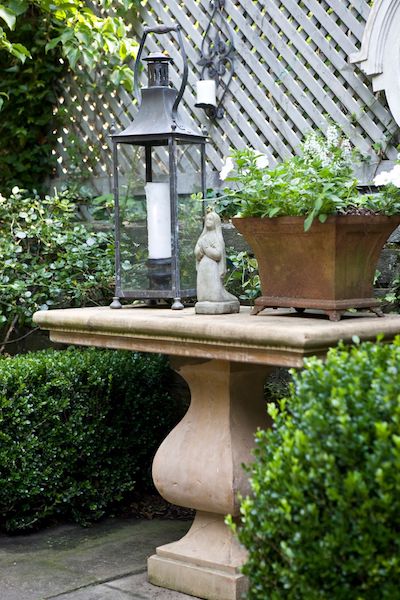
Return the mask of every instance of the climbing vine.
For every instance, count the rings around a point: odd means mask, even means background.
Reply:
[[[0,149],[0,192],[7,193],[16,185],[29,189],[40,188],[43,182],[54,174],[56,162],[52,152],[55,142],[55,130],[57,123],[53,115],[53,108],[56,102],[59,83],[66,68],[59,60],[59,52],[57,48],[46,53],[45,46],[49,23],[49,19],[41,14],[38,9],[31,7],[26,13],[24,21],[11,35],[15,44],[30,44],[31,60],[22,62],[10,53],[0,52],[0,69],[2,73],[2,90],[5,100],[0,114],[1,122]]]
[[[57,129],[64,112],[55,110],[62,80],[68,70],[74,71],[82,81],[82,86],[89,85],[89,76],[100,63],[104,85],[132,89],[133,76],[131,62],[135,52],[136,42],[130,35],[130,23],[134,20],[136,0],[117,0],[111,4],[110,0],[97,0],[91,8],[80,0],[7,0],[3,5],[0,0],[0,69],[2,73],[0,88],[0,193],[8,194],[15,185],[29,189],[40,189],[55,173],[56,163],[54,153]]]

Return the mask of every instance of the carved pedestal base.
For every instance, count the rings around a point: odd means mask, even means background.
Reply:
[[[192,595],[210,600],[239,600],[247,590],[247,578],[240,573],[240,569],[246,558],[246,554],[225,524],[223,516],[199,511],[190,530],[181,540],[157,548],[156,554],[148,559],[148,571],[149,581],[156,585],[180,591]]]
[[[239,571],[245,560],[246,554],[224,522],[224,516],[229,513],[235,516],[239,514],[238,494],[245,495],[250,492],[247,475],[241,465],[251,460],[251,450],[254,444],[254,435],[257,428],[269,426],[263,395],[263,386],[270,367],[216,360],[183,359],[175,368],[189,384],[192,400],[189,410],[183,419],[160,446],[153,463],[153,476],[155,484],[163,497],[178,505],[194,508],[198,511],[191,529],[181,540],[158,548],[148,562],[149,581],[153,584],[183,592],[209,600],[239,600],[247,587],[247,580]]]
[[[162,495],[173,503],[194,508],[199,512],[192,530],[183,540],[159,549],[149,562],[150,580],[177,590],[188,590],[186,572],[202,580],[202,588],[191,591],[204,598],[215,598],[216,580],[225,582],[224,588],[234,599],[244,582],[236,568],[244,559],[223,523],[223,516],[228,513],[238,516],[237,492],[246,495],[248,491],[247,476],[240,465],[250,461],[256,426],[268,427],[263,391],[263,384],[270,365],[301,367],[305,358],[313,355],[322,356],[341,339],[348,344],[356,334],[361,340],[372,340],[381,332],[388,343],[400,330],[400,317],[392,315],[381,319],[365,317],[346,319],[337,324],[318,318],[302,319],[279,314],[272,318],[250,318],[248,308],[242,307],[239,314],[216,316],[197,316],[193,308],[175,312],[168,309],[151,310],[139,307],[124,307],[120,310],[93,308],[40,311],[33,318],[42,328],[50,330],[52,341],[73,344],[197,357],[189,359],[175,367],[189,383],[192,393],[192,403],[185,417],[162,444],[154,462],[154,480]],[[200,541],[200,530],[204,530],[205,540]],[[303,225],[301,225],[301,245],[304,239]],[[278,218],[259,220],[278,222]],[[253,366],[250,361],[265,364]]]

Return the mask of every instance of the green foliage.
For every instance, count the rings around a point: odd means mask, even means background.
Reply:
[[[101,517],[112,504],[119,501],[136,486],[149,484],[150,478],[150,464],[156,448],[169,430],[174,426],[181,412],[165,391],[170,374],[164,357],[129,352],[74,348],[63,351],[46,351],[0,359],[0,529],[10,532],[36,527],[42,522],[51,518],[69,519],[85,524]]]
[[[398,197],[390,194],[361,195],[357,189],[357,182],[352,173],[351,165],[353,154],[347,140],[342,138],[336,128],[332,126],[327,130],[327,140],[321,134],[313,132],[307,136],[303,145],[303,154],[286,160],[272,169],[267,169],[266,158],[252,149],[236,150],[226,161],[220,177],[234,183],[234,187],[224,189],[223,199],[229,198],[239,216],[253,217],[304,216],[306,232],[316,217],[323,223],[331,214],[357,213],[378,213],[388,215],[397,214],[400,210],[400,201]]]
[[[130,65],[138,43],[131,37],[132,22],[135,17],[136,0],[100,0],[90,5],[81,0],[5,0],[0,6],[0,68],[2,75],[0,86],[1,135],[0,140],[0,192],[7,195],[14,185],[41,191],[46,181],[54,175],[56,166],[55,153],[56,131],[68,115],[63,104],[56,108],[60,83],[69,69],[79,78],[79,85],[92,94],[98,93],[99,88],[113,88],[123,86],[131,92],[133,88],[133,71]],[[81,160],[78,167],[82,170]]]
[[[243,251],[236,252],[232,247],[227,254],[227,277],[225,282],[225,286],[229,292],[237,296],[243,301],[252,302],[256,297],[260,295],[261,288],[260,283],[257,260],[247,252]]]
[[[280,402],[280,412],[274,403],[269,406],[269,411],[275,422],[273,430],[258,432],[256,438],[255,462],[250,469],[254,497],[245,499],[242,504],[242,523],[239,527],[239,539],[249,550],[249,558],[244,570],[250,577],[249,600],[347,600],[351,598],[359,600],[391,600],[399,595],[400,567],[400,434],[400,337],[391,345],[363,343],[347,349],[343,344],[329,352],[326,363],[316,358],[307,360],[304,371],[293,374],[289,397]]]
[[[383,186],[382,191],[383,198],[389,203],[391,202],[393,198],[396,199],[397,203],[400,204],[400,162],[397,162],[389,172],[385,171],[378,174],[374,179],[374,184],[377,186]]]
[[[9,32],[19,28],[32,7],[37,8],[48,23],[46,39],[46,50],[50,51],[59,46],[61,55],[65,58],[72,70],[77,70],[77,64],[83,66],[86,72],[93,71],[100,63],[108,79],[114,86],[124,85],[132,90],[133,73],[128,63],[134,56],[137,43],[130,35],[131,25],[126,22],[133,19],[134,10],[138,5],[137,0],[97,0],[94,6],[82,0],[5,0],[0,6],[0,39],[0,50],[4,50],[22,62],[32,59],[32,50],[28,40],[24,43],[14,41]]]
[[[385,295],[384,300],[390,304],[391,309],[397,312],[400,310],[400,275],[397,275],[391,283],[390,287],[389,292]]]
[[[7,324],[30,325],[32,313],[41,308],[79,306],[107,301],[112,293],[112,282],[114,269],[113,256],[113,246],[110,232],[89,232],[83,224],[76,222],[74,214],[74,205],[67,192],[51,197],[47,196],[43,199],[36,195],[14,188],[13,193],[7,198],[0,195],[0,291],[1,295],[0,312],[0,323]]]
[[[56,159],[52,152],[57,138],[53,132],[57,124],[53,111],[57,98],[58,83],[66,67],[60,63],[58,50],[46,53],[45,48],[47,32],[49,27],[48,19],[33,8],[26,13],[17,30],[11,34],[13,41],[30,45],[32,60],[22,63],[6,52],[0,52],[0,68],[2,75],[1,86],[4,102],[1,114],[0,159],[0,189],[2,193],[9,193],[13,186],[17,185],[30,189],[39,189],[45,180],[55,174]]]

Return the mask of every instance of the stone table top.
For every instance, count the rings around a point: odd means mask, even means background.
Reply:
[[[266,311],[256,316],[251,316],[249,307],[242,307],[239,314],[213,315],[198,315],[190,307],[177,312],[169,309],[138,306],[128,306],[118,310],[102,307],[40,311],[34,314],[34,322],[43,329],[48,330],[53,341],[62,343],[160,353],[189,357],[227,360],[245,363],[301,367],[306,356],[324,356],[329,348],[337,344],[340,339],[349,344],[355,335],[361,340],[375,340],[380,333],[387,342],[400,332],[400,315],[387,315],[381,318],[365,314],[346,316],[339,322],[329,321],[325,315],[298,314],[287,310]]]

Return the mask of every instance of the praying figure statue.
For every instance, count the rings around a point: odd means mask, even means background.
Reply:
[[[234,313],[239,312],[240,306],[238,299],[227,291],[224,286],[223,281],[226,271],[226,264],[225,245],[223,237],[220,217],[213,211],[209,211],[206,216],[204,228],[196,244],[194,252],[195,253],[197,274],[197,297],[198,301],[195,305],[195,312],[199,314],[217,314]]]

